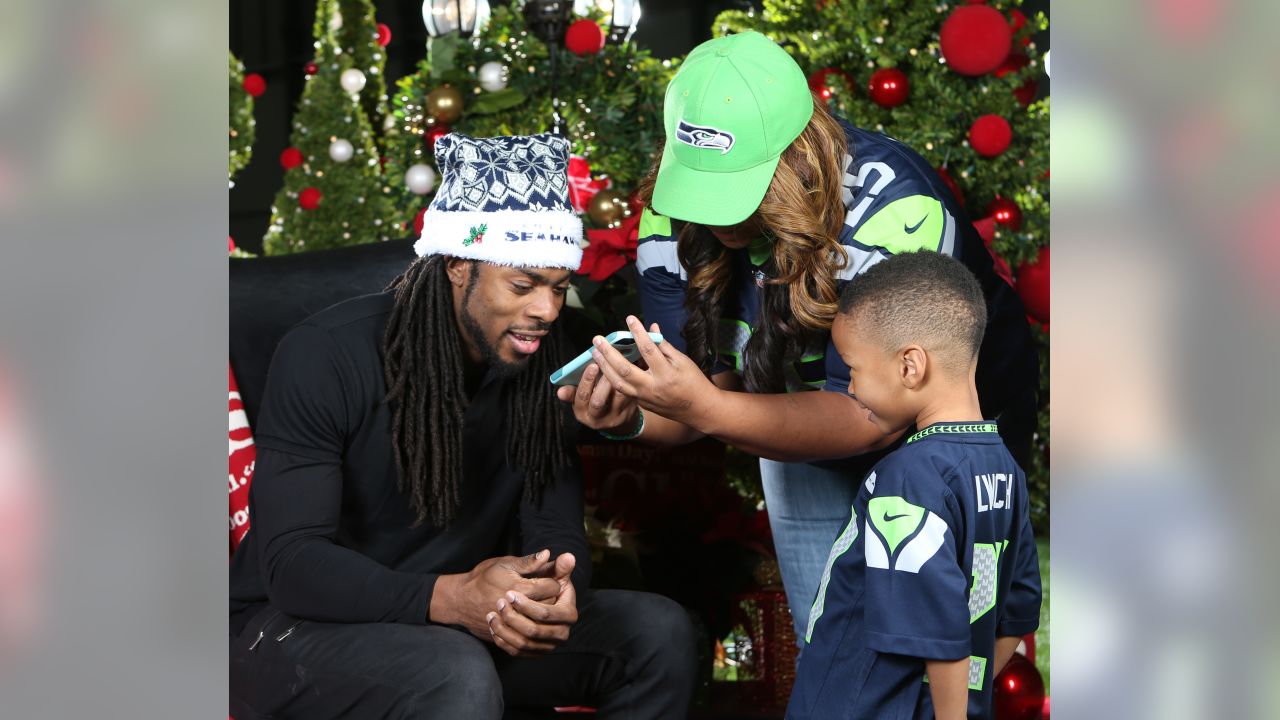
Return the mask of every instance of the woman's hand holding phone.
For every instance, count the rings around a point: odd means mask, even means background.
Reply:
[[[635,336],[636,345],[647,369],[632,364],[614,348],[597,340],[593,357],[615,395],[621,395],[637,403],[647,411],[684,424],[705,434],[704,421],[710,419],[721,391],[692,360],[667,342],[656,344],[649,339],[638,319],[629,315],[626,326]],[[659,328],[655,322],[653,329],[656,333]]]
[[[572,403],[574,415],[580,423],[592,429],[620,435],[630,434],[639,422],[637,402],[617,392],[596,363],[592,361],[584,371],[580,383],[575,386],[564,386],[557,388],[557,397],[562,401]]]

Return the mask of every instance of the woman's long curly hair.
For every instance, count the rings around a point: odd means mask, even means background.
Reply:
[[[838,305],[837,272],[848,260],[839,239],[846,210],[842,199],[843,159],[848,150],[845,132],[820,99],[814,96],[814,112],[807,126],[782,154],[769,187],[751,218],[773,245],[771,257],[763,269],[766,275],[760,320],[745,349],[742,376],[747,389],[754,392],[782,392],[786,390],[785,364],[798,358],[830,328]],[[719,327],[725,301],[733,297],[731,253],[703,226],[685,222],[678,234],[678,254],[689,279],[685,302],[690,314],[683,332],[690,356],[708,373],[715,361]],[[662,153],[660,147],[655,162],[637,190],[641,200],[649,206]]]
[[[397,475],[397,491],[407,493],[417,526],[428,519],[439,528],[451,526],[460,502],[463,473],[463,429],[467,403],[464,375],[465,358],[444,256],[421,257],[387,287],[396,294],[384,337],[384,376],[392,412],[392,443]],[[525,474],[525,498],[539,504],[556,471],[570,465],[564,411],[546,379],[565,357],[567,346],[556,324],[544,339],[544,346],[510,382],[506,410],[509,425],[506,438],[507,461]],[[466,293],[470,293],[479,279],[478,263],[472,265]]]

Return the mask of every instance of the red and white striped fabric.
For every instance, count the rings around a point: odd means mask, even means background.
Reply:
[[[248,507],[250,483],[254,468],[256,452],[249,423],[233,372],[228,366],[229,386],[229,471],[228,475],[230,552],[234,552],[249,529],[249,516]]]

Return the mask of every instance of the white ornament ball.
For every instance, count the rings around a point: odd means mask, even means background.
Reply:
[[[342,72],[340,76],[340,84],[345,91],[351,94],[359,93],[365,86],[367,81],[365,74],[360,70],[353,67]]]
[[[508,82],[508,70],[506,66],[496,61],[491,61],[485,63],[478,68],[477,76],[479,84],[485,91],[494,92],[506,89]]]
[[[418,163],[411,166],[407,171],[404,178],[406,186],[415,194],[424,195],[432,191],[436,180],[436,173],[430,165]]]
[[[354,147],[348,140],[340,138],[332,142],[329,147],[329,155],[335,161],[341,163],[346,162],[352,158],[354,154]]]
[[[329,21],[328,26],[331,31],[339,31],[343,26],[343,18],[340,9],[334,8],[333,13]]]

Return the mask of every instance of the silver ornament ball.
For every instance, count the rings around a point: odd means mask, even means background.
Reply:
[[[508,68],[500,62],[490,61],[480,66],[477,72],[477,77],[479,84],[485,91],[494,92],[506,89],[508,82]]]
[[[436,173],[430,165],[419,163],[409,167],[404,178],[406,186],[415,194],[424,195],[431,192],[436,182]]]
[[[354,154],[354,147],[348,140],[339,138],[333,141],[329,147],[329,155],[335,161],[341,163],[346,162],[352,158]]]
[[[349,68],[340,74],[340,86],[347,92],[351,94],[359,93],[365,87],[367,80],[365,74],[360,70],[356,68]]]

